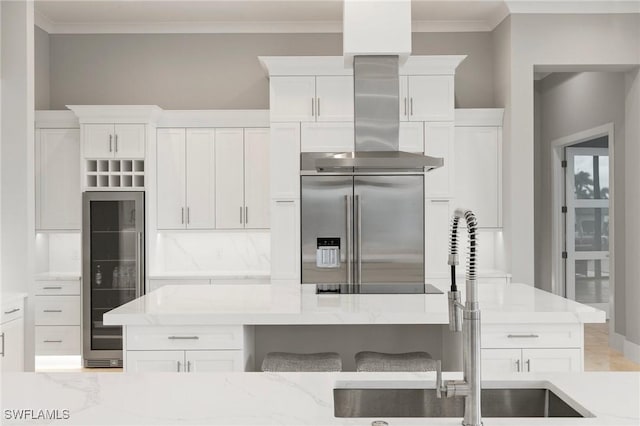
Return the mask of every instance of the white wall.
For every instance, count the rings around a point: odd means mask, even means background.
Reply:
[[[50,91],[49,82],[50,72],[49,67],[50,63],[49,34],[43,30],[36,26],[35,29],[35,57],[34,61],[35,71],[35,110],[46,110],[50,109]]]

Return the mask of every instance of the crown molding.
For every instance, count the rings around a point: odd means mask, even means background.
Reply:
[[[78,118],[74,112],[69,110],[37,110],[35,113],[35,128],[79,128],[80,126]]]
[[[179,127],[194,128],[201,127],[205,128],[216,127],[270,127],[270,114],[268,109],[266,110],[163,110],[157,122],[157,127],[162,128]]]
[[[162,113],[162,109],[155,105],[67,105],[65,106],[74,112],[81,124],[90,123],[148,123],[155,124]]]
[[[34,12],[34,24],[49,34],[54,33],[55,23],[47,17],[38,11],[36,9]]]
[[[504,0],[511,14],[629,14],[640,13],[640,1],[636,0],[568,0],[546,1],[524,0]]]

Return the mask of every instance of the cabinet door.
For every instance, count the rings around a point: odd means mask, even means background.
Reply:
[[[81,225],[80,138],[80,133],[78,129],[42,129],[40,133],[38,149],[36,190],[37,196],[37,206],[36,213],[39,220],[37,228],[45,230],[79,230]]]
[[[244,171],[245,175],[244,179],[245,185],[244,191],[245,209],[245,228],[255,229],[266,228],[270,227],[269,204],[270,199],[269,192],[270,169],[269,158],[269,129],[245,129],[244,134]]]
[[[185,359],[186,361],[186,372],[243,372],[244,368],[243,351],[239,350],[219,350],[215,351],[186,351]]]
[[[145,158],[145,124],[115,124],[115,152],[116,158]]]
[[[408,81],[408,76],[399,76],[399,111],[400,121],[409,121],[409,104]]]
[[[270,78],[270,110],[271,122],[304,121],[315,121],[315,77],[311,76],[274,76]]]
[[[215,192],[216,214],[216,228],[223,229],[244,228],[244,172],[243,168],[244,156],[243,129],[216,129],[216,143],[215,174],[217,183]]]
[[[300,181],[300,123],[271,123],[270,151],[271,189],[271,198],[295,199],[299,199],[300,195],[300,191],[299,187]]]
[[[0,357],[1,371],[6,372],[24,371],[24,323],[22,317],[8,322],[0,326],[0,335],[4,337],[0,341],[2,356]]]
[[[501,224],[500,200],[501,172],[500,148],[498,131],[497,127],[456,127],[455,134],[454,152],[456,172],[455,189],[456,204],[473,210],[478,220],[479,228],[499,228]]]
[[[354,126],[353,122],[337,122],[333,123],[301,123],[301,152],[350,152],[354,150]]]
[[[186,215],[185,220],[187,228],[194,229],[215,229],[215,195],[216,191],[215,184],[215,129],[187,129],[186,134]]]
[[[112,158],[114,155],[114,124],[86,124],[82,126],[83,156],[85,158]]]
[[[126,351],[126,372],[140,373],[149,372],[180,372],[185,371],[184,351]]]
[[[510,373],[523,371],[521,357],[522,353],[521,349],[481,349],[481,356],[482,374],[493,374]]]
[[[424,138],[423,123],[413,122],[404,122],[400,123],[399,138],[399,147],[400,151],[419,153],[424,153]]]
[[[185,129],[160,129],[157,133],[157,213],[158,229],[185,229],[185,199],[186,195],[185,162],[186,142]]]
[[[410,95],[409,100],[409,121],[454,121],[454,76],[432,75],[429,76],[408,76],[408,86]]]
[[[301,259],[300,256],[300,209],[298,200],[273,200],[271,206],[271,276],[273,280],[296,280],[300,278],[299,268]]]
[[[455,163],[454,152],[454,143],[455,131],[453,123],[425,123],[425,154],[434,157],[440,157],[444,159],[444,163],[443,167],[431,171],[426,174],[426,186],[425,188],[426,196],[430,198],[447,198],[452,196]]]
[[[449,238],[449,225],[451,218],[451,212],[449,200],[433,200],[427,199],[425,207],[425,218],[426,222],[425,227],[425,276],[446,276],[449,272],[448,258]]]
[[[336,122],[340,121],[351,122],[354,120],[354,95],[353,76],[316,76],[316,115],[317,121],[330,122]]]
[[[581,351],[579,348],[558,348],[554,349],[522,349],[523,367],[522,371],[531,372],[576,372],[583,371]]]

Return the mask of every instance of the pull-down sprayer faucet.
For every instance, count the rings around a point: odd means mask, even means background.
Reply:
[[[463,333],[463,366],[464,376],[463,380],[450,380],[443,383],[442,378],[441,367],[437,373],[437,397],[445,397],[464,396],[465,400],[464,418],[462,424],[466,426],[481,426],[481,381],[480,336],[481,332],[480,313],[478,302],[478,287],[476,278],[477,238],[477,220],[472,210],[456,209],[453,217],[450,238],[450,249],[448,263],[451,268],[451,288],[448,294],[449,326],[450,330]],[[458,246],[457,235],[459,222],[462,218],[466,221],[469,241],[469,248],[467,256],[466,285],[466,300],[464,305],[460,302],[461,296],[456,284],[456,273],[455,269],[458,262]]]

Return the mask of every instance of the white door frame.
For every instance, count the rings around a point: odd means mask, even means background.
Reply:
[[[564,242],[563,235],[564,231],[563,216],[561,209],[564,204],[564,171],[561,164],[563,157],[563,149],[568,146],[605,136],[608,136],[609,160],[609,236],[610,270],[609,282],[610,290],[609,296],[610,322],[610,330],[614,325],[614,309],[613,298],[615,291],[615,233],[614,206],[615,194],[614,175],[616,159],[614,153],[614,123],[608,123],[603,125],[554,140],[552,142],[551,159],[552,163],[552,293],[566,297],[564,285],[565,271],[562,255]]]

